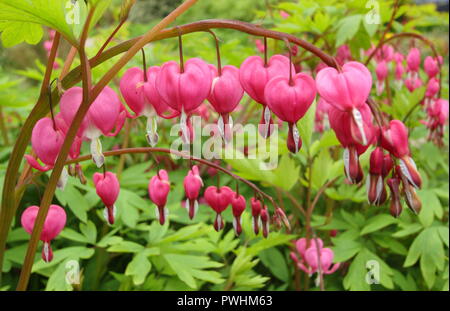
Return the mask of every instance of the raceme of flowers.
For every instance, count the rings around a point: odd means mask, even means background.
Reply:
[[[282,121],[288,123],[287,147],[294,154],[303,146],[297,125],[319,94],[316,116],[316,130],[323,131],[326,116],[343,148],[344,172],[348,182],[355,184],[361,183],[365,177],[358,159],[371,145],[376,146],[370,156],[370,165],[367,189],[369,204],[382,205],[389,199],[386,184],[390,190],[390,211],[393,216],[398,216],[402,210],[400,199],[404,197],[409,208],[417,214],[422,207],[415,190],[421,187],[421,178],[410,152],[407,127],[400,120],[391,120],[382,124],[375,123],[368,99],[373,86],[372,75],[365,65],[351,60],[350,50],[345,45],[337,50],[338,68],[326,67],[322,62],[317,66],[315,79],[305,72],[297,72],[289,57],[275,54],[266,61],[261,56],[249,56],[239,68],[229,65],[216,67],[196,57],[180,63],[172,61],[143,70],[137,67],[129,68],[120,80],[120,92],[132,113],[128,112],[115,91],[109,87],[105,87],[90,107],[77,133],[69,154],[70,159],[77,159],[83,141],[89,141],[93,161],[101,169],[105,161],[100,136],[117,136],[127,118],[147,117],[146,137],[149,144],[154,147],[158,142],[157,118],[170,119],[179,118],[182,138],[185,143],[191,142],[195,134],[190,119],[195,112],[208,113],[203,102],[208,101],[218,114],[217,128],[225,143],[229,140],[233,126],[232,115],[245,93],[262,106],[259,132],[265,139],[272,134],[272,112]],[[45,117],[37,122],[32,132],[32,147],[36,157],[26,155],[27,162],[35,169],[46,171],[53,168],[67,132],[82,101],[82,88],[72,87],[64,92],[60,101],[60,112],[53,118]],[[376,88],[378,95],[384,91],[390,63],[394,65],[395,78],[400,82],[405,72],[409,75],[403,83],[411,90],[422,84],[418,74],[421,62],[419,49],[413,47],[406,57],[394,51],[392,47],[385,45],[376,53]],[[430,130],[430,138],[437,141],[442,138],[444,125],[448,116],[448,101],[437,98],[439,86],[436,79],[442,60],[427,57],[424,63],[424,70],[430,79],[424,104],[429,117],[424,123]],[[238,192],[226,186],[210,186],[204,189],[203,198],[216,214],[213,227],[218,231],[224,228],[223,212],[231,205],[235,234],[242,233],[241,216],[247,205],[246,199]],[[114,225],[117,208],[115,204],[121,188],[115,173],[105,171],[92,176],[96,191],[105,206],[104,215],[108,224]],[[166,222],[169,214],[166,204],[171,187],[168,171],[161,169],[149,180],[148,191],[149,197],[156,207],[156,217],[162,225]],[[338,265],[331,267],[333,254],[319,243],[306,249],[297,246],[301,258],[291,255],[301,269],[311,274],[317,272],[317,256],[321,255],[322,274],[332,273]],[[285,213],[277,206],[271,220],[268,208],[259,195],[250,199],[253,231],[268,236],[270,223],[288,223]],[[44,243],[43,258],[48,262],[52,256],[50,243],[64,227],[66,216],[62,207],[52,205],[46,219],[41,239]],[[200,194],[204,185],[198,167],[193,165],[183,181],[186,196],[185,207],[192,220],[198,211]],[[27,232],[31,233],[38,207],[32,205],[22,215],[22,224]],[[78,176],[82,182],[86,182],[80,165],[76,163],[75,168],[64,169],[58,186],[63,189],[69,175]],[[406,72],[403,63],[406,58]]]

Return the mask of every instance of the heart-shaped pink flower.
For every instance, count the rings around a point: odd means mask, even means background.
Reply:
[[[157,216],[161,225],[165,223],[166,218],[168,214],[168,210],[166,207],[167,199],[170,189],[170,184],[168,174],[166,170],[160,169],[158,174],[152,177],[149,183],[148,188],[150,198],[157,207]]]
[[[182,72],[179,64],[174,61],[169,61],[163,65],[156,79],[156,88],[164,102],[168,104],[173,109],[181,113],[184,111],[187,115],[200,106],[210,93],[212,81],[210,70],[207,64],[202,60],[198,58],[191,58],[184,65],[184,72]]]
[[[52,119],[46,117],[39,120],[34,126],[31,139],[32,147],[38,158],[46,165],[42,167],[36,159],[29,155],[24,155],[28,162],[32,167],[41,171],[47,171],[53,168],[57,157],[64,141],[65,136],[62,130],[57,127],[56,123],[53,123]]]
[[[105,218],[110,225],[114,224],[115,220],[116,207],[115,203],[119,195],[120,189],[120,185],[116,175],[111,172],[106,172],[104,173],[96,173],[93,175],[93,179],[97,194],[105,205]]]
[[[321,97],[337,109],[344,111],[351,111],[352,109],[361,107],[366,101],[370,93],[372,85],[372,77],[370,71],[362,64],[358,62],[347,62],[342,68],[342,72],[338,72],[335,68],[329,67],[323,69],[317,74],[316,81],[316,87]]]
[[[53,253],[50,244],[51,241],[58,236],[65,226],[66,222],[66,214],[63,208],[57,205],[50,205],[44,224],[40,237],[40,240],[44,242],[44,246],[42,250],[42,257],[44,261],[49,262],[53,259]],[[29,206],[23,213],[21,217],[21,223],[26,232],[31,235],[32,233],[39,209],[39,206]]]

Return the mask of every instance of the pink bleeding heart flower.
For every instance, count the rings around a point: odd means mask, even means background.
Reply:
[[[62,130],[58,128],[51,118],[46,117],[39,120],[34,126],[31,139],[32,147],[37,156],[46,166],[41,166],[37,160],[30,155],[25,155],[27,162],[34,168],[44,172],[52,169],[54,165],[60,150],[64,141],[65,136]]]
[[[232,121],[230,114],[237,106],[241,100],[244,92],[239,79],[239,69],[234,66],[229,65],[222,67],[220,74],[214,65],[209,65],[213,79],[210,96],[208,96],[208,100],[216,111],[220,116],[218,122],[219,132],[225,141],[229,141],[231,133]]]
[[[299,267],[304,271],[310,275],[314,274],[315,272],[325,274],[333,274],[340,266],[340,262],[333,265],[334,253],[330,248],[322,248],[318,249],[313,244],[305,251],[304,260],[306,264],[300,263]]]
[[[390,45],[385,44],[376,52],[375,56],[375,60],[378,62],[384,60],[388,62],[392,61],[394,59],[395,53],[394,48]]]
[[[443,144],[444,132],[444,127],[449,116],[449,105],[448,100],[442,99],[437,99],[428,106],[427,111],[429,120],[425,124],[429,130],[429,134],[428,139],[432,141],[437,145],[442,147],[444,143]]]
[[[393,57],[393,61],[397,63],[402,63],[404,60],[404,55],[398,52],[395,52]]]
[[[267,104],[265,97],[265,88],[269,81],[275,77],[282,76],[289,78],[290,68],[289,58],[282,55],[273,55],[269,60],[267,64],[265,64],[263,59],[259,56],[250,56],[242,63],[239,71],[241,84],[245,92],[254,100],[263,106],[263,111],[260,122],[259,130],[261,135],[265,138],[269,137],[272,132],[272,126],[270,126],[273,122],[269,108],[266,106]],[[294,72],[295,68],[290,69]]]
[[[231,198],[231,202],[233,218],[233,226],[236,236],[239,236],[242,232],[242,223],[241,216],[244,211],[246,207],[246,202],[245,198],[237,193],[233,193],[233,195]]]
[[[198,166],[194,165],[188,173],[184,179],[183,183],[187,199],[186,202],[186,208],[188,211],[190,220],[194,218],[197,212],[198,208],[198,199],[200,191],[203,185],[203,181],[199,173]]]
[[[362,126],[355,124],[353,116],[350,113],[341,111],[330,105],[328,111],[328,115],[330,126],[334,131],[338,139],[344,148],[344,166],[347,179],[352,183],[356,184],[362,181],[364,175],[359,162],[359,155],[365,152],[375,137],[375,130],[372,123],[372,114],[367,104],[360,107],[361,115],[360,121]],[[364,141],[367,144],[360,144]],[[364,138],[361,137],[362,134]]]
[[[421,79],[417,76],[416,78],[412,77],[410,77],[405,80],[405,84],[407,88],[410,92],[415,92],[413,91],[421,87],[422,87],[423,83]]]
[[[255,45],[257,49],[260,53],[264,53],[265,49],[264,42],[263,44],[262,40],[258,39],[255,40]]]
[[[378,147],[371,153],[370,160],[370,169],[369,167],[370,178],[367,179],[367,190],[368,200],[370,204],[378,206],[383,205],[387,198],[387,192],[384,183],[384,179],[389,173],[393,165],[393,161],[389,155],[384,155],[382,147]]]
[[[191,58],[181,67],[176,61],[169,61],[163,65],[156,79],[156,88],[163,101],[169,105],[173,109],[181,114],[180,123],[184,141],[187,142],[192,139],[187,127],[187,121],[191,113],[202,104],[203,101],[207,98],[211,91],[212,79],[209,67],[204,61],[198,58]]]
[[[116,174],[108,172],[103,173],[95,173],[93,176],[93,181],[96,188],[96,192],[97,194],[105,205],[104,216],[109,225],[113,225],[115,221],[116,209],[115,203],[119,195],[120,189],[120,185],[118,180]]]
[[[421,60],[421,54],[419,49],[417,48],[411,48],[406,58],[407,65],[408,67],[408,71],[412,73],[416,73],[419,71]]]
[[[429,103],[430,100],[436,96],[439,91],[440,85],[439,80],[438,80],[435,78],[431,78],[428,82],[426,91],[425,96],[427,101],[425,102],[428,103]]]
[[[415,214],[419,214],[420,211],[422,207],[422,204],[415,189],[415,186],[412,185],[408,178],[405,174],[404,170],[400,165],[396,165],[395,168],[395,174],[397,178],[401,181],[402,185],[402,189],[401,193],[404,194],[406,204]]]
[[[280,10],[280,13],[279,11],[281,18],[285,19],[291,16],[290,15],[290,14],[283,10]]]
[[[405,125],[401,121],[397,120],[392,120],[389,124],[382,129],[381,144],[382,147],[390,152],[394,156],[399,159],[400,167],[402,173],[415,188],[420,188],[422,182],[420,174],[417,169],[416,165],[414,161],[410,156],[410,152],[408,144],[408,131]]]
[[[385,81],[389,73],[387,63],[384,59],[377,64],[376,71],[377,80],[378,80],[376,85],[377,87],[377,95],[381,95],[384,89]]]
[[[320,132],[318,133],[323,133],[323,132],[325,128],[325,123],[328,113],[328,109],[329,105],[326,101],[321,98],[318,99],[317,104],[315,115],[315,131]]]
[[[126,118],[127,113],[118,96],[114,90],[106,86],[101,92],[91,105],[83,121],[77,134],[79,137],[88,138],[91,142],[91,151],[93,159],[97,166],[100,167],[104,164],[104,158],[101,145],[99,138],[101,135],[110,136],[116,136],[122,128]],[[67,125],[71,124],[82,102],[82,88],[78,87],[72,87],[62,95],[60,103],[61,115]]]
[[[299,254],[304,258],[307,248],[311,247],[315,247],[321,249],[323,248],[323,240],[319,238],[315,238],[310,240],[309,243],[309,247],[308,244],[308,240],[305,238],[300,238],[300,239],[296,241],[296,248]]]
[[[147,118],[147,140],[151,146],[155,146],[159,138],[156,130],[156,115],[168,119],[178,116],[178,113],[169,107],[161,98],[155,87],[156,78],[160,71],[160,67],[158,66],[149,67],[146,73],[140,68],[136,67],[129,68],[122,77],[120,83],[120,89],[121,93],[124,98],[126,103],[135,114],[134,118],[143,115]]]
[[[265,89],[265,96],[268,107],[282,120],[289,123],[289,131],[287,144],[289,150],[293,153],[299,152],[302,143],[296,124],[305,114],[315,99],[316,93],[315,81],[308,75],[303,73],[299,73],[292,77],[292,81],[290,78],[282,76],[275,77],[268,82]]]
[[[434,58],[430,56],[428,56],[425,58],[424,65],[424,70],[430,79],[439,74],[440,68],[439,60]]]
[[[265,206],[261,209],[260,216],[262,229],[263,237],[267,238],[269,233],[269,223],[270,217],[269,212],[267,206]]]
[[[231,203],[234,193],[229,187],[225,186],[218,188],[214,186],[210,186],[205,190],[204,197],[208,204],[216,213],[216,217],[214,223],[214,227],[216,231],[220,231],[224,226],[224,222],[221,213],[226,210],[226,209]]]
[[[81,147],[82,143],[82,137],[76,135],[74,139],[74,141],[69,152],[69,157],[72,159],[76,159],[80,154]],[[62,130],[62,131],[66,136],[69,129],[69,127],[63,118],[61,113],[58,113],[55,117],[55,122],[58,129]]]
[[[396,62],[395,69],[395,79],[400,82],[401,85],[403,77],[405,71],[404,66],[401,62],[397,63]]]
[[[166,206],[167,200],[168,195],[170,190],[170,184],[168,175],[167,170],[161,169],[157,174],[151,178],[148,186],[149,196],[152,202],[157,206],[156,215],[159,220],[160,224],[163,225],[168,215],[168,210]]]
[[[44,224],[40,237],[40,240],[44,242],[44,245],[42,251],[42,259],[46,262],[50,262],[53,258],[53,252],[50,244],[52,240],[56,238],[65,226],[66,222],[66,214],[63,208],[57,205],[50,205]],[[39,208],[38,206],[29,206],[23,213],[21,217],[21,224],[24,229],[27,233],[31,235],[33,230],[36,219],[38,214]]]
[[[260,225],[261,219],[260,219],[262,207],[262,205],[259,199],[253,197],[252,199],[251,197],[251,202],[252,222],[252,226],[255,234],[257,235],[259,232]]]
[[[342,72],[338,72],[335,68],[329,67],[323,69],[317,74],[316,81],[317,90],[322,98],[337,109],[344,111],[351,111],[356,108],[357,109],[365,103],[369,95],[372,85],[372,77],[370,72],[363,64],[356,62],[348,62],[342,68]]]
[[[390,199],[390,214],[394,217],[399,217],[402,211],[402,205],[400,199],[400,181],[398,178],[394,177],[387,180],[387,183],[390,189],[391,194]]]
[[[341,65],[345,64],[347,62],[352,60],[352,57],[350,48],[348,45],[344,44],[344,45],[339,46],[336,52],[336,58],[337,62]]]

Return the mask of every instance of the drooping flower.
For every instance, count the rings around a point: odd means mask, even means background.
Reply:
[[[423,83],[421,79],[417,76],[415,77],[410,77],[405,80],[405,85],[407,88],[411,93],[415,90],[421,87],[422,87]]]
[[[41,234],[39,239],[45,243],[42,250],[42,259],[46,262],[50,262],[53,258],[53,252],[50,244],[52,240],[56,238],[65,226],[66,222],[66,214],[63,208],[57,205],[50,205],[44,224]],[[21,224],[27,233],[31,235],[32,233],[39,209],[39,206],[29,206],[23,213],[21,217]]]
[[[351,111],[356,108],[357,109],[364,105],[369,95],[372,85],[372,77],[370,72],[363,64],[356,62],[347,62],[342,68],[342,72],[338,72],[335,68],[329,67],[323,69],[318,72],[316,79],[316,88],[322,98],[337,109],[344,111]]]
[[[293,76],[291,80],[289,77],[279,76],[271,79],[267,84],[265,90],[265,97],[268,107],[282,120],[289,123],[289,131],[287,144],[289,150],[293,153],[298,152],[301,147],[302,143],[296,124],[305,114],[315,99],[316,93],[315,81],[309,75],[302,73],[300,73]]]
[[[259,231],[261,220],[260,216],[261,216],[262,205],[259,199],[253,197],[252,199],[251,197],[251,202],[252,222],[252,226],[255,234],[257,235],[259,232]]]
[[[419,49],[414,47],[415,48],[411,48],[406,58],[407,65],[408,69],[408,73],[409,71],[411,75],[411,78],[416,78],[420,67],[421,61],[421,54]]]
[[[219,131],[225,142],[229,140],[233,123],[230,114],[236,108],[243,96],[244,91],[239,80],[239,69],[234,66],[228,65],[221,68],[220,74],[214,65],[209,65],[213,79],[210,96],[208,96],[208,100],[216,111],[220,115],[217,123]]]
[[[237,193],[233,193],[233,195],[231,199],[231,203],[233,216],[233,226],[236,236],[239,236],[242,232],[242,221],[241,216],[244,211],[246,207],[246,202],[245,198],[241,195]]]
[[[350,113],[341,111],[330,105],[328,111],[328,115],[330,126],[335,132],[337,137],[344,149],[344,153],[343,153],[345,173],[347,178],[350,182],[356,184],[363,180],[363,172],[359,162],[359,156],[366,151],[368,147],[372,142],[375,136],[375,130],[372,123],[372,115],[368,106],[364,105],[359,108],[361,112],[360,127],[353,121],[353,117]],[[364,138],[360,136],[364,134]],[[365,145],[361,143],[365,141]]]
[[[91,105],[80,127],[77,135],[91,141],[91,150],[92,158],[97,167],[103,166],[104,162],[104,157],[102,151],[102,146],[99,138],[101,135],[108,136],[116,136],[120,131],[126,119],[127,113],[116,92],[107,85],[101,92]],[[82,88],[78,87],[72,87],[62,95],[60,103],[61,115],[67,125],[71,124],[82,102]]]
[[[340,263],[333,264],[334,255],[333,251],[329,248],[323,248],[323,241],[319,238],[314,238],[308,241],[306,238],[302,238],[296,241],[296,247],[297,253],[293,252],[289,253],[291,258],[297,266],[297,267],[305,272],[311,276],[312,275],[317,272],[317,280],[320,280],[321,276],[320,274],[329,274],[333,273],[340,267]]]
[[[435,77],[439,72],[440,71],[439,66],[440,66],[439,61],[439,60],[434,58],[430,56],[428,56],[425,58],[424,65],[424,70],[430,79]]]
[[[398,178],[394,177],[387,180],[387,183],[389,187],[391,192],[390,201],[390,212],[393,217],[397,217],[401,214],[402,210],[402,205],[400,199],[400,181]]]
[[[170,184],[168,175],[167,170],[161,169],[157,174],[151,178],[148,186],[149,196],[152,201],[157,207],[156,212],[156,216],[159,220],[159,221],[162,226],[165,222],[169,212],[166,206],[167,200],[168,195],[170,190]]]
[[[337,62],[341,65],[343,65],[347,62],[351,61],[352,59],[351,51],[349,46],[345,44],[340,46],[339,46],[336,51],[336,58]]]
[[[134,113],[136,117],[143,115],[147,118],[147,132],[146,136],[147,140],[151,146],[155,146],[158,140],[156,115],[166,118],[172,118],[178,116],[178,113],[169,107],[161,98],[156,90],[155,84],[156,78],[160,71],[160,67],[158,66],[149,67],[146,73],[139,67],[132,67],[127,70],[121,79],[120,84],[120,91],[126,103]]]
[[[318,99],[316,108],[315,117],[315,131],[316,131],[322,134],[325,129],[325,124],[327,120],[328,113],[328,109],[329,105],[326,101],[321,98]]]
[[[212,77],[208,65],[202,60],[198,58],[191,58],[184,65],[180,66],[177,62],[173,61],[166,62],[162,67],[156,79],[156,88],[163,101],[173,109],[181,114],[180,123],[183,141],[188,142],[194,140],[188,128],[188,120],[193,111],[200,106],[210,93],[212,82]]]
[[[205,190],[204,197],[208,204],[216,213],[216,217],[214,223],[214,227],[216,231],[222,230],[224,226],[224,222],[221,213],[226,210],[226,209],[231,203],[234,193],[229,187],[225,186],[218,188],[214,186],[210,186]]]
[[[186,200],[186,208],[188,211],[190,220],[194,218],[198,210],[198,199],[201,187],[203,186],[203,181],[199,173],[198,166],[194,165],[188,173],[184,179],[183,183],[187,199]]]
[[[29,155],[24,155],[30,165],[34,168],[44,172],[52,169],[54,165],[65,138],[64,132],[59,128],[56,125],[51,118],[46,117],[39,120],[34,126],[31,139],[32,147],[38,159],[40,159],[46,166],[41,166],[37,160]]]
[[[387,194],[386,189],[384,183],[384,178],[386,178],[393,166],[393,162],[389,154],[384,155],[382,147],[378,147],[371,153],[370,160],[370,169],[369,167],[370,178],[367,179],[367,188],[368,200],[370,204],[378,206],[384,204],[387,198]]]
[[[377,64],[376,70],[377,82],[376,84],[377,88],[377,95],[381,95],[384,89],[385,83],[385,81],[389,73],[387,63],[384,59]]]
[[[401,121],[397,120],[392,120],[389,124],[382,129],[381,144],[382,147],[387,150],[395,157],[399,159],[400,167],[402,173],[414,187],[419,188],[421,187],[421,178],[420,174],[417,169],[416,165],[414,161],[410,156],[410,152],[408,144],[408,131],[405,125]]]
[[[265,138],[269,137],[271,133],[271,125],[273,122],[270,110],[267,106],[267,103],[265,97],[265,88],[268,82],[273,78],[279,76],[289,77],[290,67],[289,57],[281,55],[273,55],[269,60],[267,64],[265,64],[263,59],[259,56],[250,56],[242,63],[239,71],[241,84],[246,93],[257,102],[263,106],[263,112],[261,117],[259,130],[261,135]],[[295,71],[293,67],[291,71]]]
[[[432,141],[439,146],[443,146],[444,127],[449,116],[449,105],[448,100],[442,99],[439,99],[432,101],[427,109],[428,119],[425,123],[429,130],[429,134],[428,139]]]
[[[426,91],[425,96],[425,106],[428,107],[433,98],[438,94],[440,86],[439,80],[438,80],[435,78],[431,78],[428,82]]]
[[[261,209],[260,216],[262,229],[263,237],[267,238],[269,233],[269,212],[267,206],[265,206]]]
[[[99,173],[98,172],[93,175],[93,181],[96,188],[96,192],[97,194],[105,205],[104,216],[106,220],[109,225],[113,225],[115,221],[116,210],[117,210],[115,203],[119,195],[120,189],[120,185],[118,180],[116,174],[111,172]]]

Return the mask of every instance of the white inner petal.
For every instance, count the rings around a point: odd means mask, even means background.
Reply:
[[[360,132],[362,139],[362,143],[363,145],[367,145],[367,140],[364,129],[364,125],[361,113],[360,112],[358,109],[354,108],[352,111],[353,117],[357,125],[358,129]]]

